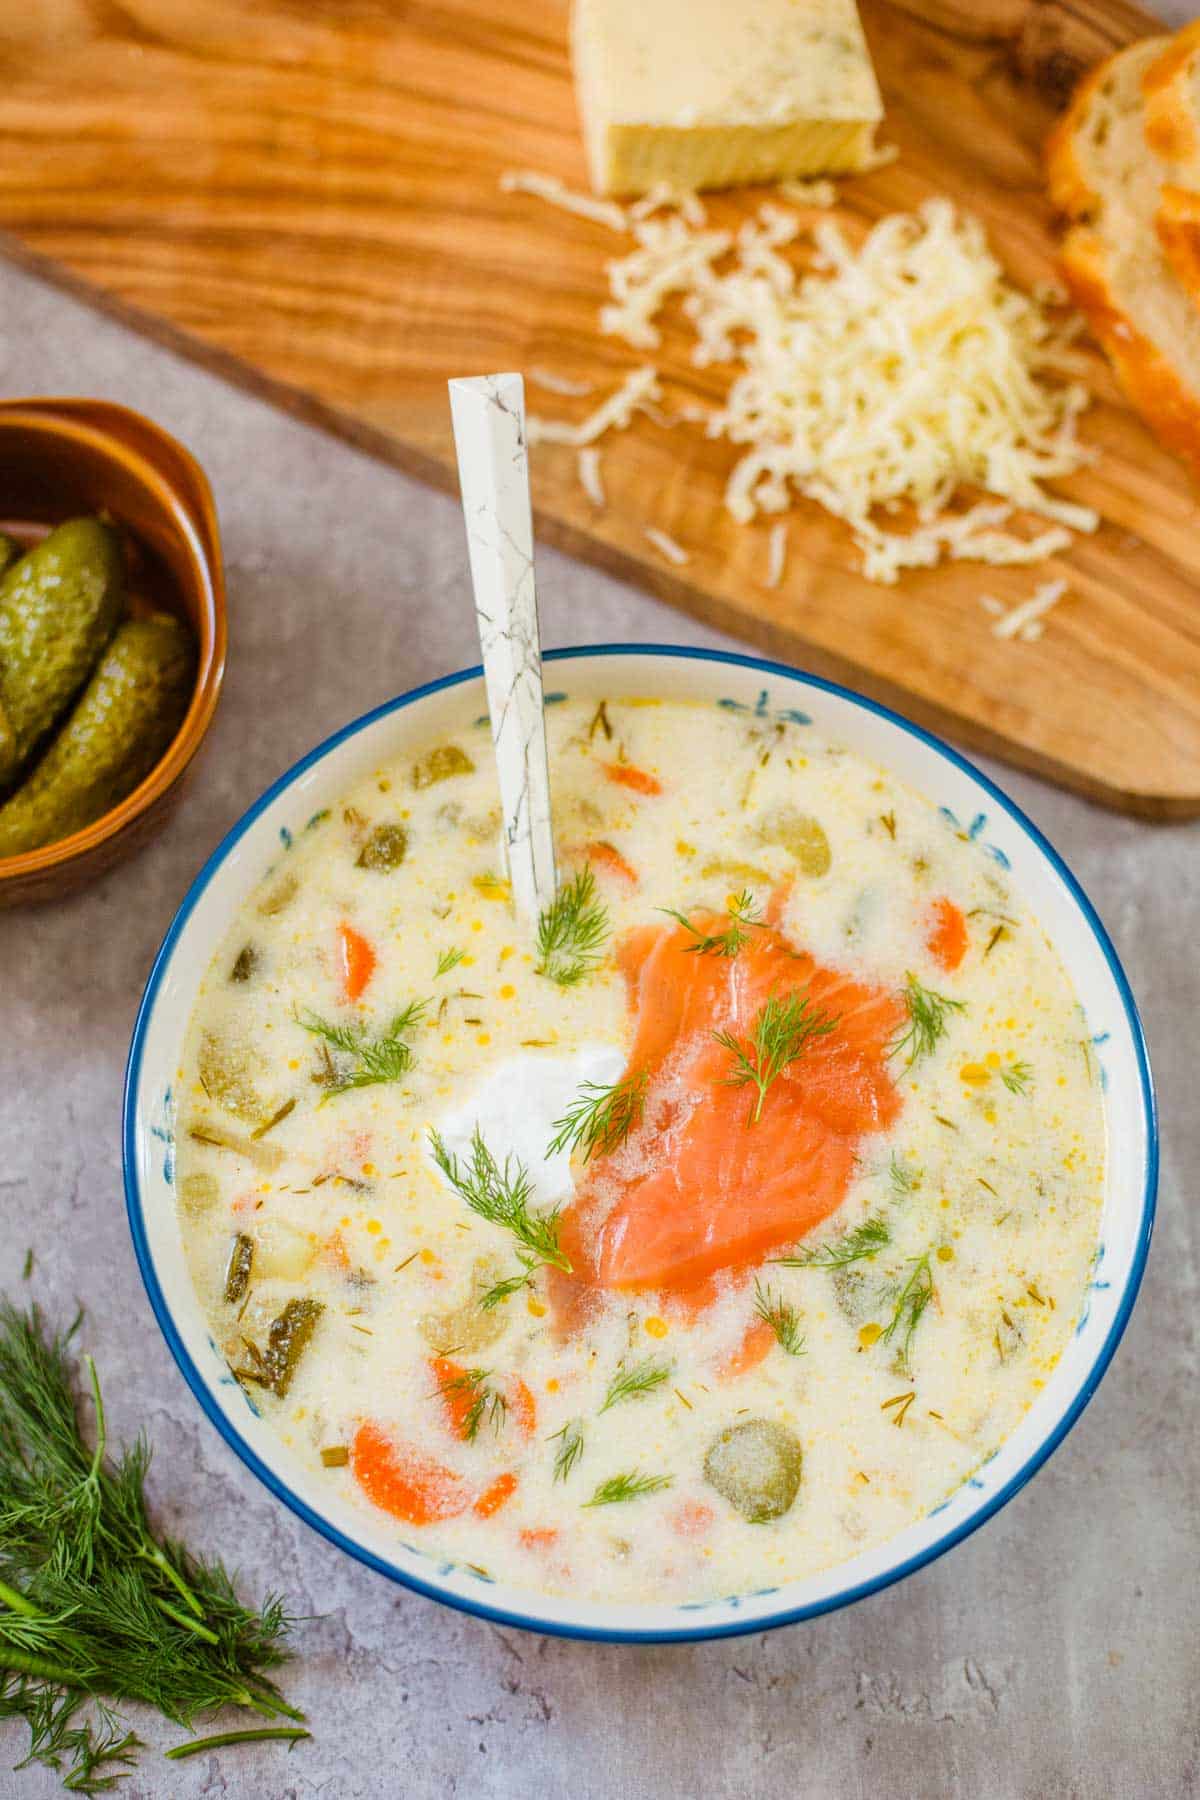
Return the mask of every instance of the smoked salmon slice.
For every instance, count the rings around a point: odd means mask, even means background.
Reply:
[[[815,963],[773,927],[761,927],[735,957],[694,953],[695,932],[654,924],[627,935],[618,952],[636,1022],[628,1073],[646,1072],[648,1084],[642,1120],[618,1151],[593,1158],[578,1196],[563,1218],[563,1243],[575,1266],[577,1291],[572,1299],[565,1280],[554,1285],[566,1310],[579,1315],[578,1281],[607,1290],[655,1289],[685,1297],[722,1272],[741,1271],[810,1232],[841,1205],[849,1186],[861,1137],[888,1127],[900,1113],[901,1097],[888,1070],[888,1048],[903,1025],[904,1006],[896,996]],[[744,1042],[768,998],[802,994],[836,1026],[808,1042],[803,1053],[769,1085],[756,1123],[749,1123],[753,1090],[729,1084],[734,1061],[713,1033],[725,1031]]]

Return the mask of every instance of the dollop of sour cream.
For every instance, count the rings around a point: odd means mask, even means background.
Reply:
[[[574,1193],[569,1149],[549,1154],[549,1146],[556,1133],[556,1122],[564,1117],[587,1083],[606,1088],[619,1079],[625,1068],[625,1052],[614,1043],[587,1042],[569,1054],[523,1051],[499,1060],[461,1104],[438,1119],[436,1127],[450,1153],[468,1157],[472,1137],[477,1126],[487,1147],[502,1167],[507,1156],[520,1161],[531,1179],[537,1203],[546,1206],[560,1205]]]

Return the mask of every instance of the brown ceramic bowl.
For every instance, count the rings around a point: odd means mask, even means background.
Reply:
[[[226,643],[226,607],[218,527],[210,488],[199,466],[177,441],[136,412],[102,401],[79,399],[28,399],[0,403],[0,527],[27,545],[67,518],[104,511],[121,527],[131,553],[130,604],[171,610],[189,623],[199,648],[196,683],[185,719],[165,754],[146,779],[117,806],[79,832],[35,851],[0,859],[0,906],[61,896],[96,877],[149,839],[162,825],[182,792],[182,780],[212,719],[223,678]]]

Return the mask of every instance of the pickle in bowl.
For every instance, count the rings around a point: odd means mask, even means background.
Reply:
[[[196,645],[189,629],[170,613],[145,614],[141,602],[127,592],[125,550],[119,528],[104,517],[79,517],[58,525],[28,550],[10,533],[0,533],[0,858],[24,854],[53,844],[94,822],[133,791],[163,755],[186,715],[196,669]]]

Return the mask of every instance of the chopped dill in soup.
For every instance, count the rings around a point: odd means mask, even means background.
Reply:
[[[1104,1173],[1103,1100],[1083,1015],[1059,960],[1001,864],[891,774],[798,725],[671,701],[556,704],[547,714],[561,885],[534,935],[517,926],[502,863],[494,768],[487,733],[471,728],[375,771],[301,833],[248,900],[206,977],[189,1030],[180,1082],[178,1196],[189,1267],[216,1341],[254,1403],[315,1482],[402,1540],[532,1589],[612,1600],[699,1600],[798,1579],[887,1539],[944,1500],[1011,1432],[1046,1381],[1078,1318],[1095,1249]]]

